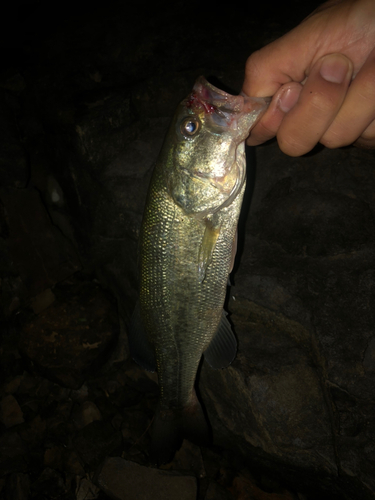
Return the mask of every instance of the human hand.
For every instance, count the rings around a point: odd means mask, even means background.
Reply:
[[[243,92],[250,96],[258,97],[273,96],[268,110],[252,131],[247,144],[256,145],[276,136],[281,150],[292,157],[307,153],[319,142],[331,149],[351,144],[369,148],[375,147],[375,0],[332,0],[324,4],[290,32],[251,55],[247,61]]]

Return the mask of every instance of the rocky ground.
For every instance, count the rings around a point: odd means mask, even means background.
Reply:
[[[242,457],[219,448],[202,449],[185,441],[173,462],[158,469],[150,466],[147,450],[150,440],[148,432],[159,393],[154,375],[146,373],[128,359],[126,340],[118,322],[116,309],[95,279],[79,273],[54,287],[55,302],[38,314],[25,308],[3,327],[1,345],[2,375],[0,417],[1,426],[0,449],[1,498],[8,500],[39,499],[135,499],[144,498],[167,499],[216,499],[304,500],[310,497],[288,489],[284,484],[263,471],[248,466]],[[117,341],[115,351],[106,349],[109,335]]]
[[[137,296],[136,261],[138,234],[150,175],[170,119],[178,102],[185,97],[200,73],[235,93],[240,90],[246,58],[251,52],[281,35],[308,14],[318,3],[291,1],[275,6],[240,3],[212,11],[178,1],[165,7],[112,0],[98,7],[85,2],[56,5],[32,0],[12,3],[1,20],[0,123],[0,363],[0,497],[8,500],[113,498],[303,500],[375,500],[375,392],[375,341],[373,312],[375,305],[375,199],[374,152],[350,148],[334,151],[319,148],[302,158],[285,157],[274,142],[249,151],[248,187],[241,220],[238,258],[227,303],[239,344],[238,357],[228,369],[217,372],[203,365],[199,380],[200,393],[213,429],[213,446],[199,449],[186,441],[172,463],[157,470],[148,460],[149,429],[158,395],[156,378],[137,367],[129,358],[126,329]]]

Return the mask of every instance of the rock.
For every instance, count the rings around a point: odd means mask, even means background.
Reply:
[[[44,465],[49,468],[56,470],[63,470],[63,461],[65,448],[62,446],[54,446],[54,447],[46,449],[44,455]]]
[[[4,476],[13,472],[26,472],[28,467],[27,458],[27,447],[19,435],[13,431],[6,431],[0,437],[0,476]]]
[[[55,470],[46,467],[40,475],[32,485],[31,490],[33,496],[42,495],[46,498],[53,500],[62,498],[66,494],[67,490],[63,476]]]
[[[118,317],[112,305],[99,286],[85,283],[78,294],[74,286],[66,284],[72,292],[70,298],[64,301],[55,301],[49,308],[42,311],[33,321],[25,326],[21,333],[19,344],[20,351],[33,362],[40,372],[67,387],[77,389],[81,387],[88,372],[103,363],[113,347],[119,333]],[[69,306],[74,303],[74,307]]]
[[[234,497],[243,500],[295,500],[295,495],[289,491],[275,492],[267,492],[258,487],[255,482],[252,478],[241,476],[234,478],[233,485],[231,490],[234,495]]]
[[[73,419],[78,430],[93,422],[102,419],[101,413],[96,405],[91,401],[84,401],[81,405],[77,406],[73,413]]]
[[[105,457],[111,454],[119,453],[121,451],[122,439],[121,432],[114,429],[111,424],[106,422],[95,421],[87,425],[84,428],[77,432],[73,439],[73,444],[76,452],[83,462],[94,467],[104,460]]]
[[[28,474],[18,473],[11,473],[7,480],[5,492],[5,500],[26,500],[29,498],[30,488],[30,479]]]
[[[0,405],[0,420],[5,426],[5,427],[9,428],[24,422],[23,413],[15,397],[11,393],[2,399]]]
[[[73,475],[76,476],[84,477],[85,476],[85,472],[84,465],[82,461],[78,456],[76,452],[67,450],[67,451],[64,456],[64,468],[68,473]]]
[[[0,91],[0,132],[2,139],[0,149],[0,185],[4,188],[21,188],[26,186],[30,174],[27,153],[21,139],[19,130],[16,124],[20,117],[21,111],[21,105],[19,101],[12,93],[1,88]]]
[[[197,491],[196,479],[191,476],[184,476],[176,472],[163,471],[158,469],[152,469],[118,458],[108,458],[104,463],[97,477],[96,481],[98,485],[107,495],[117,500],[138,500],[142,498],[152,498],[155,500],[174,500],[178,498],[182,500],[190,500],[196,497]]]
[[[48,307],[54,302],[55,298],[55,296],[50,288],[49,288],[35,296],[31,298],[30,302],[32,307],[35,314],[39,313]]]
[[[18,375],[18,376],[9,381],[4,387],[4,392],[7,394],[14,394],[18,389],[21,383],[22,377],[22,375]]]
[[[232,500],[237,497],[233,496],[230,492],[230,491],[224,488],[219,484],[215,481],[210,481],[209,485],[206,492],[205,499],[206,500]]]
[[[161,466],[162,469],[171,470],[177,470],[190,472],[192,474],[196,477],[202,479],[206,477],[206,474],[200,448],[192,443],[184,439],[180,449],[176,453],[173,459],[169,464],[165,466]]]
[[[43,441],[47,428],[47,424],[46,420],[42,419],[40,415],[37,415],[31,420],[27,422],[18,430],[18,434],[22,439],[31,448],[39,445],[39,443]]]
[[[219,442],[233,445],[247,456],[257,454],[257,460],[266,462],[270,456],[294,465],[299,472],[310,466],[321,473],[321,487],[339,496],[348,493],[354,497],[372,498],[375,487],[372,474],[364,473],[364,461],[372,461],[372,447],[359,452],[360,444],[373,439],[374,417],[369,408],[374,395],[370,365],[373,315],[368,305],[373,299],[375,290],[372,284],[373,262],[375,251],[371,212],[374,200],[370,171],[374,154],[351,149],[335,151],[323,150],[315,157],[296,160],[286,159],[277,152],[271,157],[265,147],[259,149],[258,161],[261,165],[254,190],[250,215],[246,228],[246,240],[228,305],[239,342],[238,357],[228,369],[218,373],[203,365],[201,380],[202,394]],[[364,483],[359,493],[356,485],[349,478],[360,474]],[[343,162],[357,181],[354,185],[342,168]],[[305,478],[306,482],[313,489],[317,485]],[[322,479],[327,473],[330,481]],[[341,475],[345,468],[346,480]]]
[[[9,226],[9,234],[7,241],[12,258],[26,288],[31,298],[70,276],[81,267],[76,253],[70,243],[64,238],[59,230],[51,224],[50,219],[39,194],[35,189],[29,188],[20,190],[2,191],[0,195],[7,215]]]
[[[100,492],[99,488],[88,479],[84,478],[82,478],[79,483],[76,493],[76,500],[94,500],[98,497]]]

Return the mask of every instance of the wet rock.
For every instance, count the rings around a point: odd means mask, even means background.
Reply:
[[[11,393],[2,399],[0,403],[0,420],[5,427],[9,428],[24,422],[23,413],[15,397]]]
[[[117,500],[137,500],[142,497],[147,498],[152,498],[156,500],[173,500],[176,498],[190,500],[196,497],[197,489],[196,479],[191,476],[184,476],[176,472],[170,472],[144,467],[120,458],[109,458],[104,462],[96,481],[99,487],[108,495]]]
[[[67,387],[78,389],[83,383],[88,373],[104,362],[113,347],[119,333],[119,329],[116,311],[99,286],[86,283],[78,295],[76,289],[71,285],[71,296],[63,301],[57,301],[23,328],[19,344],[20,351],[45,375]],[[79,295],[79,301],[73,309],[70,305],[76,301]]]

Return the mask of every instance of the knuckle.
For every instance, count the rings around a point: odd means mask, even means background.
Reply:
[[[254,52],[247,58],[247,60],[245,66],[245,70],[246,74],[251,75],[257,74],[259,72],[259,68],[261,60],[261,55],[259,50]]]

